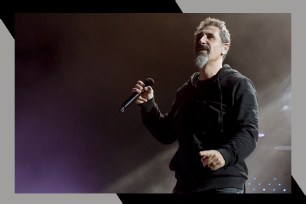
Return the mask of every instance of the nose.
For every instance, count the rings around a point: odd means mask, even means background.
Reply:
[[[200,39],[200,43],[202,44],[206,44],[207,42],[207,36],[204,34]]]

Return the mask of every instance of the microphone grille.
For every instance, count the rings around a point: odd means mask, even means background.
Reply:
[[[145,86],[152,86],[154,84],[154,80],[151,78],[147,78],[144,82]]]

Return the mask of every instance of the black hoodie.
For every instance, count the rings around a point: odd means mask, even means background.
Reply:
[[[241,74],[236,70],[232,69],[229,65],[224,65],[214,76],[206,80],[200,81],[198,72],[194,73],[186,83],[177,90],[176,97],[169,112],[163,115],[154,100],[154,98],[141,105],[141,111],[144,124],[156,139],[164,144],[170,144],[177,140],[179,145],[178,149],[171,161],[169,166],[171,170],[175,171],[178,182],[188,185],[193,191],[205,190],[215,188],[232,187],[241,188],[247,179],[248,170],[244,160],[254,151],[258,137],[258,102],[255,88],[251,80]],[[225,161],[225,166],[215,171],[203,166],[200,159],[199,152],[203,150],[213,150],[217,150],[221,153]]]

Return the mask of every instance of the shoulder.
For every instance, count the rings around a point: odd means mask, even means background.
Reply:
[[[250,97],[257,97],[256,90],[254,83],[247,77],[241,74],[236,79],[236,81],[233,92],[236,97],[238,97],[244,95]]]
[[[199,72],[196,72],[192,74],[188,79],[182,86],[178,88],[177,92],[180,92],[184,90],[196,87],[197,82],[199,74]]]
[[[180,86],[177,90],[177,91],[176,95],[182,97],[186,97],[188,95],[193,94],[196,89],[196,85],[199,74],[200,73],[196,72],[192,74],[187,81]]]
[[[255,88],[254,84],[251,79],[246,76],[242,74],[237,70],[232,68],[229,68],[225,69],[222,79],[227,85],[231,84],[233,86],[250,87]]]

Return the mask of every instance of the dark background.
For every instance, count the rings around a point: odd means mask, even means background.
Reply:
[[[225,61],[253,81],[257,89],[260,108],[260,133],[265,135],[259,138],[257,149],[247,160],[249,168],[249,180],[247,184],[247,193],[269,193],[290,192],[291,166],[291,14],[141,14],[72,13],[60,14],[24,14],[20,13],[15,15],[15,48],[16,53],[15,76],[15,137],[15,169],[15,193],[166,193],[171,192],[175,183],[174,174],[167,167],[177,147],[177,143],[170,145],[163,145],[157,142],[142,125],[139,109],[135,103],[124,113],[118,112],[121,103],[131,94],[131,90],[137,80],[152,77],[155,81],[154,88],[156,101],[163,112],[167,111],[173,101],[176,91],[196,70],[193,65],[193,34],[199,22],[209,16],[224,20],[232,36],[232,44],[231,49]]]

